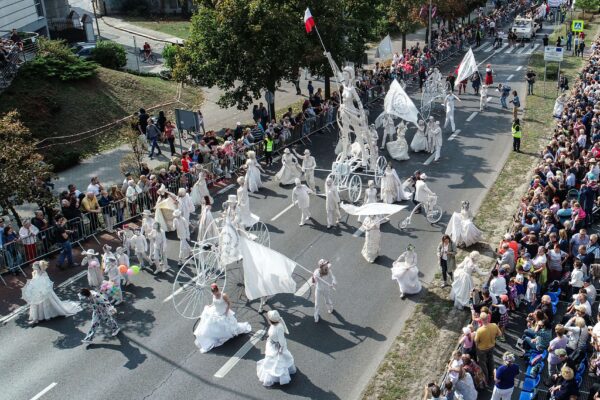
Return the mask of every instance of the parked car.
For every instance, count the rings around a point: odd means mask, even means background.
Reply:
[[[92,50],[96,47],[96,44],[94,43],[79,42],[70,49],[80,58],[88,59],[90,58],[92,54]]]

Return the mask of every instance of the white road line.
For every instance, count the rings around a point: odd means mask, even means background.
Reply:
[[[505,54],[510,54],[513,50],[514,52],[515,47],[514,46],[512,47],[506,51],[505,50]]]
[[[87,275],[87,270],[84,270],[60,284],[60,285],[56,286],[59,288],[62,288],[73,283],[74,282],[79,279],[86,275]]]
[[[465,120],[468,122],[472,121],[476,116],[477,116],[478,112],[474,112]]]
[[[485,49],[484,52],[489,53],[487,52],[491,52],[494,48],[494,45],[491,45],[491,46]]]
[[[518,66],[516,69],[516,71],[520,71],[523,67],[524,66]]]
[[[433,160],[435,156],[435,152],[434,154],[430,154],[432,155],[422,164],[426,165],[430,165]]]
[[[540,43],[536,44],[526,53],[528,54],[532,54],[536,49],[539,45],[539,44]]]
[[[295,296],[301,297],[302,296],[310,289],[311,285],[311,280],[308,280],[296,291]]]
[[[223,194],[224,193],[235,187],[234,183],[229,185],[221,189],[217,192],[217,195]]]
[[[45,394],[55,387],[58,384],[55,382],[53,382],[40,392],[30,399],[33,400],[37,400],[39,399]]]
[[[250,340],[243,345],[214,375],[214,377],[219,378],[224,378],[233,368],[241,359],[242,357],[246,355],[248,351],[253,348],[258,341],[262,339],[266,332],[263,328],[254,334],[250,339]]]
[[[510,80],[515,76],[512,74],[508,76],[506,80]]]
[[[274,221],[284,214],[284,213],[288,211],[293,207],[294,207],[294,204],[290,204],[289,206],[284,209],[279,213],[272,218],[271,221]]]
[[[487,102],[490,102],[492,99],[492,97],[488,97],[487,100]]]
[[[522,54],[526,49],[527,51],[527,47],[524,47],[520,48],[516,53],[518,54]]]
[[[505,49],[508,45],[508,43],[504,43],[497,51],[498,52],[500,52]]]
[[[462,130],[458,129],[448,138],[448,141],[452,141],[453,140],[458,136],[461,131]]]

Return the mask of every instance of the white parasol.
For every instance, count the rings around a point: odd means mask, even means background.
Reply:
[[[385,215],[390,216],[399,212],[407,208],[407,206],[401,205],[382,203],[376,202],[374,203],[368,203],[358,207],[351,204],[341,203],[340,206],[345,212],[351,215],[360,216],[381,215]]]

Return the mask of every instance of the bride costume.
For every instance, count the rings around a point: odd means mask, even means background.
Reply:
[[[461,309],[468,306],[470,297],[474,286],[472,276],[474,272],[482,276],[486,276],[487,272],[480,270],[477,264],[479,256],[479,252],[473,251],[459,264],[454,272],[454,278],[450,295],[450,299],[454,301],[454,306],[459,309]]]
[[[271,310],[266,314],[270,324],[265,351],[265,358],[257,362],[257,375],[260,382],[265,386],[271,386],[276,383],[281,385],[288,384],[291,380],[290,375],[296,373],[296,368],[294,363],[294,359],[288,349],[285,334],[289,334],[284,321],[276,310]]]
[[[260,220],[258,216],[250,212],[249,197],[247,183],[248,182],[245,178],[240,176],[237,180],[237,183],[240,185],[237,190],[237,205],[236,214],[237,220],[240,224],[246,228],[250,228]]]
[[[224,214],[224,223],[223,227],[219,233],[219,252],[221,265],[225,266],[241,259],[242,256],[239,250],[239,235],[237,227],[238,224],[236,215],[237,199],[237,195],[229,195],[226,203],[226,208]]]
[[[414,294],[421,292],[421,284],[419,280],[419,271],[417,265],[417,255],[412,244],[409,244],[406,251],[401,254],[393,264],[392,271],[392,279],[397,281],[399,286],[401,297],[403,300],[407,295]]]
[[[402,184],[395,170],[388,163],[381,181],[381,190],[380,197],[384,203],[391,204],[397,201],[408,200],[411,198],[411,194],[404,184]]]
[[[472,218],[469,209],[471,204],[467,201],[463,201],[461,205],[461,209],[460,213],[454,212],[446,229],[445,233],[451,237],[452,241],[458,245],[468,247],[480,241],[482,237],[482,233],[475,225],[472,221]]]
[[[557,119],[561,119],[563,113],[564,107],[568,99],[567,98],[567,94],[563,93],[556,99],[553,110],[553,117]]]
[[[62,301],[58,298],[53,289],[53,283],[46,272],[48,265],[48,261],[42,261],[37,261],[33,263],[33,275],[31,280],[28,280],[22,291],[23,299],[30,305],[29,316],[29,321],[34,324],[42,320],[47,320],[59,316],[71,316],[82,310],[78,303],[70,301]]]
[[[412,151],[416,152],[427,151],[427,137],[425,131],[425,124],[423,120],[419,120],[416,132],[410,145]]]
[[[312,281],[316,288],[314,292],[314,315],[315,323],[319,322],[319,311],[321,299],[324,299],[328,313],[332,313],[334,309],[332,297],[332,292],[337,284],[336,278],[331,270],[331,265],[329,261],[322,259],[318,261],[318,268],[313,272]]]
[[[361,253],[367,262],[373,263],[379,254],[380,248],[381,236],[380,229],[381,219],[376,216],[367,216],[364,221],[361,228],[365,231],[365,241]]]
[[[434,139],[433,135],[435,127],[435,121],[433,116],[430,116],[428,121],[426,125],[426,135],[427,143],[426,152],[431,153],[434,151]]]
[[[151,258],[155,265],[155,269],[154,273],[162,272],[166,272],[169,266],[168,265],[166,253],[167,247],[167,241],[165,233],[161,228],[159,223],[155,222],[152,230],[149,235],[149,238],[152,244],[152,246],[150,250]]]
[[[395,141],[391,141],[386,145],[390,157],[396,160],[406,160],[410,159],[408,152],[409,147],[406,141],[405,135],[407,128],[406,124],[402,120],[397,129],[397,138]]]
[[[298,166],[298,162],[296,157],[290,152],[289,148],[285,148],[281,159],[282,163],[282,166],[280,170],[274,177],[283,185],[287,185],[294,184],[295,178],[300,178],[302,174],[301,170]]]
[[[205,170],[201,167],[198,176],[198,180],[193,186],[191,190],[191,197],[194,205],[201,205],[203,202],[205,197],[208,196],[212,204],[213,200],[207,187],[206,178],[207,175]]]
[[[174,231],[175,229],[173,225],[173,212],[178,208],[176,203],[177,197],[169,192],[167,190],[163,183],[157,191],[159,196],[155,205],[155,221],[159,222],[163,230],[167,232]]]
[[[201,212],[198,221],[198,231],[197,242],[201,243],[209,239],[218,239],[219,233],[216,223],[214,221],[211,210],[212,206],[211,204],[211,200],[208,196],[204,198]]]
[[[263,185],[261,179],[261,172],[265,172],[258,161],[256,159],[256,155],[254,151],[248,151],[247,155],[246,166],[247,171],[245,179],[247,180],[247,186],[248,190],[252,193],[257,192]]]
[[[228,296],[224,293],[220,292],[218,287],[214,282],[211,286],[211,292],[213,293],[212,304],[205,306],[200,318],[200,322],[194,332],[195,338],[195,344],[199,348],[201,353],[205,353],[216,347],[220,346],[230,339],[238,335],[251,332],[251,325],[247,322],[239,323],[235,317],[235,313],[230,309],[231,305]]]
[[[368,182],[368,186],[365,190],[365,194],[364,198],[363,205],[371,203],[375,203],[378,202],[377,195],[377,189],[374,181],[373,180],[369,180]],[[359,216],[358,219],[359,222],[363,222],[366,217],[367,216]]]
[[[393,139],[395,128],[394,118],[392,114],[384,113],[382,124],[384,129],[382,142],[381,149],[384,149],[386,145],[386,140],[389,139],[390,143]],[[377,123],[379,121],[376,121],[376,125]],[[389,147],[388,150],[389,152]]]
[[[99,287],[102,283],[103,279],[103,275],[101,269],[100,263],[97,257],[99,254],[92,249],[88,249],[85,253],[86,254],[81,263],[82,267],[87,265],[87,273],[88,283],[90,287]]]

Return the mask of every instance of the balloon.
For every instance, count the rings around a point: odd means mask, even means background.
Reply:
[[[94,268],[99,266],[99,265],[98,261],[94,260],[93,260],[88,264],[92,267],[94,267]]]
[[[140,267],[136,265],[134,265],[130,268],[132,269],[134,274],[136,275],[139,274],[140,270]]]
[[[130,277],[130,276],[134,275],[134,271],[132,269],[128,269],[126,274]]]
[[[125,265],[120,265],[119,268],[119,273],[122,274],[126,274],[128,269]]]

